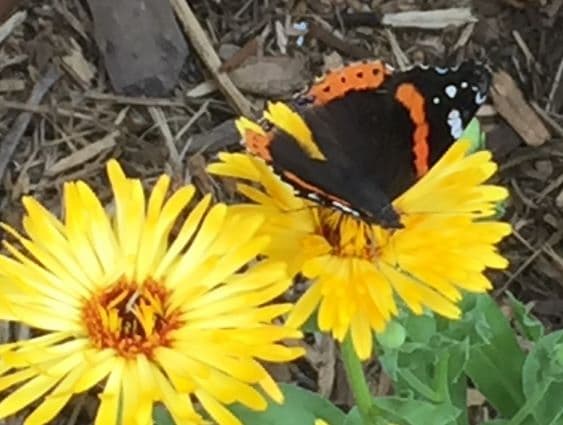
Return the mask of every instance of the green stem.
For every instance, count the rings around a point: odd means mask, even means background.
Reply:
[[[448,377],[449,359],[449,355],[443,351],[439,356],[438,362],[436,366],[435,373],[434,386],[439,403],[448,402],[446,403],[451,403],[450,394],[450,390]]]
[[[362,420],[363,425],[375,425],[379,423],[378,417],[381,417],[380,411],[374,403],[366,380],[361,362],[355,351],[351,338],[347,336],[341,345],[341,349],[342,357],[348,381],[355,399],[356,404]]]

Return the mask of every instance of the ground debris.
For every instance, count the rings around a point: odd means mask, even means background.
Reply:
[[[0,15],[8,2],[18,5],[4,19],[18,13],[26,19],[8,31],[0,46],[0,219],[17,228],[21,225],[21,195],[34,195],[55,214],[59,214],[63,182],[80,179],[91,185],[104,203],[111,199],[105,168],[108,158],[117,158],[128,175],[140,177],[148,188],[162,172],[172,176],[173,187],[192,182],[201,194],[211,192],[218,201],[238,199],[233,180],[212,178],[204,171],[220,151],[242,151],[234,120],[240,114],[251,115],[259,111],[269,98],[288,97],[326,69],[361,59],[382,58],[398,69],[417,63],[452,66],[467,58],[483,60],[504,74],[496,78],[492,104],[479,115],[487,135],[487,146],[493,150],[500,170],[495,178],[511,190],[505,219],[513,224],[516,233],[501,248],[510,257],[511,267],[493,278],[498,294],[508,289],[524,302],[535,301],[534,311],[549,328],[562,327],[563,236],[557,230],[563,228],[563,67],[563,32],[557,30],[563,23],[563,0],[545,2],[522,0],[427,0],[373,0],[268,0],[174,1],[176,14],[194,51],[175,71],[179,76],[169,93],[153,96],[115,93],[107,66],[94,37],[92,19],[85,2],[69,0],[40,1],[0,0]],[[347,409],[353,402],[335,349],[316,339],[311,345],[316,354],[284,367],[277,376],[328,396]],[[381,17],[404,12],[422,13],[428,18],[451,8],[470,7],[474,18],[459,26],[431,23],[438,28],[382,26]],[[90,392],[72,402],[54,424],[92,423],[98,401]],[[40,84],[51,64],[59,65],[60,78],[39,101],[29,102],[33,89]],[[386,395],[392,391],[390,379],[379,368],[370,373],[369,384],[375,394]],[[491,408],[472,395],[471,401],[481,420]],[[24,422],[21,414],[13,423]],[[13,149],[12,155],[2,155],[8,149]],[[96,1],[100,7],[109,1]],[[6,25],[0,16],[0,29]],[[22,328],[20,336],[30,331]]]
[[[310,78],[307,74],[303,61],[297,58],[280,56],[278,57],[270,57],[254,58],[250,59],[233,71],[230,75],[235,85],[245,92],[250,93],[264,97],[277,97],[288,96],[296,91],[301,89],[306,85]]]
[[[399,28],[442,29],[450,26],[462,26],[468,24],[477,22],[478,19],[473,15],[470,8],[450,8],[445,9],[422,11],[410,11],[394,13],[389,13],[384,15],[382,21],[383,25]]]
[[[496,109],[501,116],[509,123],[528,145],[535,146],[539,146],[546,142],[550,137],[550,133],[532,108],[525,99],[521,91],[509,74],[503,71],[497,71],[493,77],[493,83],[491,91],[492,98]]]
[[[187,45],[176,22],[170,5],[167,1],[147,2],[139,2],[135,0],[121,0],[117,2],[110,0],[89,0],[88,3],[93,17],[95,37],[114,89],[118,92],[135,95],[161,96],[170,92],[177,84],[180,71],[188,54]]]

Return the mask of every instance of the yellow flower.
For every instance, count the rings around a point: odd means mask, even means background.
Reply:
[[[271,243],[263,253],[271,258],[288,262],[291,273],[300,272],[313,282],[291,311],[288,322],[292,326],[299,326],[318,309],[318,326],[341,341],[350,333],[357,353],[364,360],[372,353],[372,331],[381,332],[398,310],[396,301],[397,295],[414,313],[421,314],[425,307],[449,318],[459,318],[460,311],[456,304],[461,298],[461,289],[480,293],[492,287],[484,272],[486,268],[504,269],[508,263],[497,251],[495,244],[511,232],[509,224],[485,218],[491,217],[498,202],[507,197],[507,191],[501,187],[483,184],[497,169],[489,152],[468,153],[468,141],[457,141],[425,176],[392,203],[401,216],[402,229],[390,230],[371,225],[336,210],[317,206],[309,201],[295,197],[291,188],[276,177],[263,161],[244,154],[221,154],[219,163],[211,164],[208,169],[215,174],[244,179],[262,186],[239,183],[238,190],[255,203],[235,206],[233,210],[265,214],[267,218],[260,232],[271,237]]]
[[[225,204],[210,206],[210,197],[206,196],[190,210],[186,218],[180,221],[195,192],[193,185],[183,187],[166,199],[170,181],[165,175],[159,178],[146,203],[140,180],[126,177],[116,161],[109,161],[107,169],[114,195],[114,214],[110,218],[89,186],[82,181],[66,183],[64,190],[64,223],[58,220],[32,198],[25,198],[24,237],[8,226],[3,226],[28,252],[23,252],[10,243],[4,243],[11,256],[0,255],[0,269],[5,276],[0,282],[5,299],[0,305],[0,317],[21,322],[43,331],[41,336],[0,346],[0,391],[7,395],[0,403],[0,419],[8,416],[39,399],[40,403],[26,419],[26,424],[42,424],[51,420],[65,405],[73,394],[85,391],[105,381],[95,424],[118,424],[117,414],[121,411],[123,425],[151,424],[152,403],[163,402],[178,424],[200,424],[206,422],[201,415],[204,410],[220,425],[241,424],[224,405],[237,402],[257,410],[266,409],[267,402],[256,385],[275,401],[282,402],[282,393],[258,360],[278,362],[290,361],[302,354],[302,349],[283,346],[280,340],[301,336],[295,329],[273,323],[274,319],[290,310],[291,304],[265,304],[286,291],[291,282],[283,264],[267,260],[241,271],[268,243],[267,238],[255,235],[263,220],[258,214],[244,215],[228,214]]]

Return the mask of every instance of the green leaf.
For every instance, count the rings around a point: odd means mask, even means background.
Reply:
[[[437,330],[436,318],[432,314],[418,315],[410,314],[405,321],[405,329],[410,341],[423,343],[425,344],[429,344],[432,338],[436,336]]]
[[[316,313],[310,315],[305,322],[301,325],[301,329],[304,333],[305,332],[311,333],[320,332],[320,330],[318,326],[317,316],[318,310],[314,312]]]
[[[514,314],[514,319],[521,334],[529,340],[535,342],[544,335],[545,329],[542,323],[530,313],[531,307],[528,307],[521,302],[508,291],[508,298]]]
[[[450,331],[454,334],[469,337],[470,344],[469,357],[464,370],[479,390],[496,409],[505,417],[510,417],[517,412],[524,403],[521,372],[524,364],[525,356],[517,341],[516,336],[508,321],[494,300],[489,295],[479,295],[468,298],[466,306],[471,307],[464,313],[461,321],[452,323]]]
[[[381,364],[394,381],[397,395],[414,399],[423,400],[438,404],[447,403],[458,408],[460,413],[457,418],[455,425],[468,425],[468,420],[466,412],[466,395],[467,385],[464,369],[468,356],[469,346],[466,336],[461,333],[459,340],[447,335],[448,325],[443,323],[439,330],[438,324],[442,322],[430,313],[422,315],[411,314],[404,314],[401,318],[405,328],[407,339],[405,343],[397,349],[393,350],[384,347],[384,352],[380,357]]]
[[[479,425],[508,425],[509,423],[509,421],[508,420],[500,419],[497,419],[493,420],[484,422],[481,424]]]
[[[358,410],[355,406],[354,408],[350,410],[348,414],[346,416],[343,425],[364,425],[360,414]]]
[[[480,125],[478,120],[474,118],[469,124],[464,131],[460,139],[468,139],[471,143],[470,148],[470,152],[474,152],[485,148],[485,135],[481,130]]]
[[[378,397],[374,399],[375,404],[384,414],[386,419],[400,425],[419,425],[423,424],[442,425],[448,425],[455,424],[460,412],[456,407],[446,403],[438,404],[417,400],[395,397]]]
[[[168,411],[164,406],[160,405],[156,405],[153,409],[153,418],[155,425],[175,425],[175,423],[172,417]]]
[[[519,415],[523,417],[531,414],[539,425],[554,425],[563,423],[563,405],[561,397],[563,393],[563,331],[557,331],[539,339],[526,360],[523,370],[523,378],[524,390],[527,400]]]
[[[318,394],[303,389],[291,384],[279,384],[285,399],[284,404],[280,405],[271,401],[266,410],[261,412],[254,411],[239,404],[233,405],[228,408],[246,425],[313,425],[316,419],[322,419],[331,425],[342,425],[345,419],[345,414],[339,409],[327,400]]]

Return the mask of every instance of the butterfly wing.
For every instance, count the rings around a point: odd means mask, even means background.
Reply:
[[[483,66],[469,61],[456,68],[428,68],[416,67],[404,72],[395,72],[373,88],[358,88],[350,84],[347,92],[340,87],[327,89],[326,85],[312,88],[308,94],[323,93],[322,103],[315,98],[311,99],[310,107],[301,107],[302,116],[315,135],[318,144],[322,147],[328,139],[337,139],[342,150],[360,173],[391,198],[398,196],[408,188],[432,166],[459,137],[486,98],[490,82],[490,75]],[[331,77],[346,73],[346,81],[352,81],[355,73],[339,71]],[[338,95],[328,98],[325,91]]]
[[[387,88],[404,108],[408,110],[415,127],[414,131],[419,131],[419,135],[412,133],[413,143],[428,144],[428,166],[433,165],[445,152],[454,141],[460,138],[463,132],[480,107],[486,100],[491,80],[491,75],[484,65],[478,64],[472,61],[466,61],[457,67],[447,68],[416,67],[404,72],[394,74],[393,78],[387,81]],[[428,133],[424,142],[420,128],[428,125]]]
[[[361,216],[365,220],[389,227],[400,227],[399,215],[391,206],[391,200],[409,187],[435,163],[460,134],[485,98],[489,83],[488,74],[484,68],[471,63],[462,64],[458,69],[417,68],[404,72],[392,73],[389,67],[378,61],[346,67],[332,73],[324,80],[315,84],[305,97],[295,102],[292,109],[283,104],[276,104],[264,114],[273,127],[270,131],[257,136],[247,132],[244,137],[249,150],[266,160],[283,179],[291,184],[299,194],[324,205],[332,205],[346,212]]]
[[[277,103],[269,106],[265,115],[274,127],[266,133],[251,123],[239,121],[239,130],[243,136],[244,142],[248,150],[263,159],[273,167],[274,171],[293,187],[299,195],[321,204],[335,207],[352,214],[376,221],[389,227],[400,227],[399,217],[390,206],[390,201],[383,191],[373,184],[369,177],[364,176],[345,151],[339,136],[329,129],[325,132],[319,127],[311,128],[301,116],[282,103]],[[322,145],[317,143],[319,134],[322,139]],[[318,120],[319,125],[323,126],[323,120]]]

